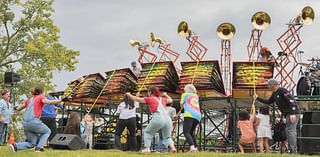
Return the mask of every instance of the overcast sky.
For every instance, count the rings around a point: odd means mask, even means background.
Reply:
[[[220,53],[220,41],[215,32],[218,25],[223,22],[230,22],[234,24],[236,28],[236,35],[232,40],[232,46],[233,60],[239,61],[248,59],[246,49],[251,34],[252,26],[250,21],[253,14],[258,11],[264,11],[268,12],[272,20],[271,24],[263,33],[261,39],[263,46],[269,47],[272,52],[276,53],[281,50],[276,41],[276,40],[287,28],[286,23],[300,13],[303,7],[308,5],[312,6],[316,13],[316,19],[312,25],[304,26],[301,30],[300,37],[303,42],[299,49],[305,52],[303,56],[304,60],[313,56],[319,56],[320,48],[320,18],[318,18],[320,11],[320,0],[156,0],[55,0],[54,6],[55,12],[53,16],[56,24],[61,29],[61,42],[69,48],[80,51],[79,62],[75,71],[55,73],[54,78],[54,82],[57,86],[57,90],[65,90],[67,83],[79,76],[91,73],[102,72],[118,68],[129,67],[131,61],[136,60],[138,56],[138,52],[136,48],[132,48],[129,44],[129,39],[139,39],[145,41],[149,41],[149,36],[150,32],[154,32],[156,36],[159,36],[173,45],[170,47],[175,51],[181,54],[179,61],[189,61],[189,57],[185,53],[188,46],[187,39],[177,36],[177,26],[180,21],[186,20],[193,31],[197,33],[200,37],[200,41],[209,49],[205,59],[218,60]],[[149,50],[156,52],[156,49]]]

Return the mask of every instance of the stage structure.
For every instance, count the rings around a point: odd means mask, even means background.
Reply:
[[[219,38],[221,38],[221,53],[220,64],[222,75],[223,80],[225,89],[226,95],[231,95],[232,91],[232,86],[231,81],[232,83],[231,72],[231,55],[232,57],[231,48],[231,43],[230,39],[235,35],[236,30],[233,24],[229,23],[222,23],[217,27],[217,31],[216,32]]]
[[[271,21],[271,19],[268,13],[261,11],[259,11],[254,14],[251,19],[251,22],[254,28],[251,33],[251,36],[249,42],[247,46],[247,50],[249,59],[249,61],[257,60],[258,54],[259,53],[261,48],[262,48],[260,38],[264,29],[265,29],[270,25]]]
[[[199,61],[203,60],[204,57],[207,52],[208,49],[199,41],[199,36],[194,33],[189,27],[187,22],[185,21],[183,21],[179,23],[177,31],[178,31],[179,36],[184,37],[189,41],[189,46],[186,53],[192,60],[193,61]]]
[[[314,10],[309,6],[307,6],[302,9],[301,13],[287,24],[288,28],[287,29],[277,40],[277,42],[281,50],[278,54],[278,56],[276,59],[278,66],[276,66],[276,73],[275,78],[281,80],[281,86],[286,88],[290,91],[294,91],[295,88],[297,84],[294,77],[295,71],[298,66],[298,61],[299,53],[298,49],[302,42],[300,38],[300,29],[305,25],[310,25],[313,21],[315,17],[315,15]]]
[[[138,50],[139,54],[138,61],[140,64],[147,63],[152,63],[156,62],[157,58],[156,54],[155,54],[152,52],[148,50],[149,45],[139,40],[130,40],[129,42],[132,47],[136,47]]]
[[[178,59],[180,55],[180,54],[174,51],[170,48],[171,44],[166,42],[166,41],[159,37],[155,36],[153,32],[151,32],[150,35],[150,44],[153,48],[157,42],[159,44],[157,48],[157,50],[160,54],[159,62],[170,61],[172,61],[175,66],[176,69],[178,73],[181,73],[181,71],[175,64]]]

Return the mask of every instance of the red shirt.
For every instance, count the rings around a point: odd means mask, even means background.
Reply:
[[[157,97],[145,97],[144,100],[149,107],[149,110],[153,113],[157,111],[159,98]],[[166,107],[167,99],[165,98],[160,98],[162,99],[162,103],[164,107]]]
[[[45,99],[46,99],[46,97],[42,95],[40,95],[35,97],[34,98],[34,113],[36,118],[40,118],[41,114],[45,104],[42,103],[42,100]]]

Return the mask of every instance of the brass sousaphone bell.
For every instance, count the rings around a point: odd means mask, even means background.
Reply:
[[[216,32],[219,38],[220,38],[224,40],[228,40],[230,39],[235,35],[236,31],[236,30],[233,24],[229,23],[224,23],[220,24],[217,28]]]
[[[188,27],[188,23],[185,21],[181,21],[183,22],[180,22],[177,29],[178,33],[179,36],[184,37],[191,36],[193,34],[192,30]]]
[[[143,42],[139,40],[129,40],[130,45],[133,47],[139,47],[137,48],[142,47],[148,47],[148,45],[147,45]]]
[[[263,11],[258,11],[260,12],[256,12],[253,16],[252,15],[251,22],[255,29],[262,30],[266,29],[270,24],[271,23],[271,19],[268,13],[267,13]]]
[[[158,37],[155,36],[153,32],[151,32],[150,35],[150,44],[153,48],[155,45],[155,43],[164,44],[166,43],[162,38]]]
[[[306,25],[308,25],[312,24],[315,18],[315,13],[312,7],[308,6],[307,6],[303,8],[300,14],[296,17],[295,21],[298,23],[302,23]]]

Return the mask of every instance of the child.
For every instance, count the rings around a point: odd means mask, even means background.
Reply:
[[[269,139],[271,139],[271,131],[270,120],[269,111],[269,107],[268,105],[264,105],[259,109],[259,113],[257,116],[258,125],[257,130],[257,137],[259,141],[260,153],[263,153],[265,147],[265,152],[268,153],[270,152],[269,147]]]
[[[95,123],[92,118],[89,114],[86,114],[84,117],[83,122],[84,120],[83,124],[84,122],[84,134],[86,137],[85,142],[86,146],[89,145],[89,148],[91,151],[92,147],[92,142],[93,138],[92,136],[93,128],[93,124]]]
[[[243,152],[244,154],[244,150],[243,145],[250,144],[252,144],[253,148],[253,151],[256,152],[256,148],[255,144],[256,134],[254,128],[254,122],[255,112],[253,112],[250,116],[249,113],[245,110],[241,110],[239,113],[238,129],[239,128],[240,128],[241,136],[239,142],[239,148],[242,154]],[[255,111],[255,109],[252,110]]]

